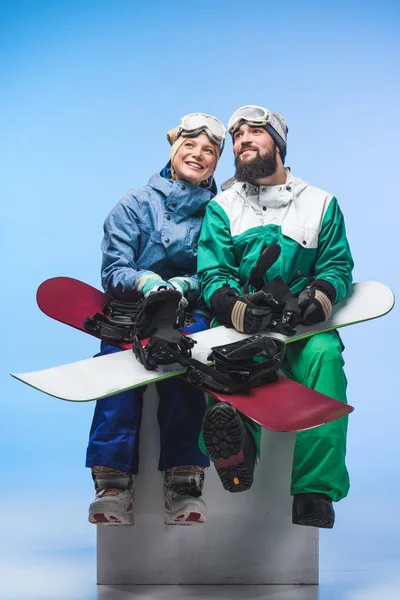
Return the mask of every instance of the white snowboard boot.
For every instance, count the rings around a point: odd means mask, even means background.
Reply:
[[[180,466],[165,470],[164,475],[165,525],[191,525],[197,523],[204,523],[206,520],[206,505],[204,501],[200,499],[202,492],[204,481],[204,467],[194,466]]]
[[[119,526],[127,526],[134,525],[134,476],[124,472],[103,467],[92,467],[92,474],[95,485],[96,493],[96,499],[90,504],[89,511],[89,522],[96,524]]]

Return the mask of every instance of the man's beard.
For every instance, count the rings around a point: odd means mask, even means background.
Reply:
[[[241,155],[238,155],[235,159],[235,163],[236,171],[235,175],[237,180],[254,184],[259,180],[274,175],[277,169],[276,145],[274,144],[273,148],[268,152],[262,155],[257,150],[254,158],[250,161],[242,163],[240,159]]]

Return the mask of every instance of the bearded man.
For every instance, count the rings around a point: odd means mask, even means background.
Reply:
[[[228,129],[232,137],[237,174],[222,187],[223,191],[208,204],[198,247],[198,271],[204,298],[218,322],[247,334],[259,333],[265,326],[265,315],[243,292],[243,286],[265,247],[271,244],[280,244],[280,256],[264,276],[265,284],[280,276],[297,299],[302,324],[314,324],[330,318],[333,305],[348,295],[352,281],[353,262],[346,234],[343,216],[335,196],[303,181],[284,166],[288,128],[282,116],[263,107],[251,105],[238,109],[229,120]],[[291,487],[293,502],[292,520],[294,524],[330,528],[334,526],[335,515],[332,503],[345,497],[349,489],[349,477],[345,462],[347,425],[347,416],[320,427],[298,433],[294,452]],[[255,465],[260,452],[261,427],[237,411],[231,404],[211,400],[203,424],[200,443],[214,462],[224,488],[231,492],[245,491],[252,485]],[[342,353],[344,346],[335,330],[287,345],[283,369],[284,374],[309,387],[342,402],[346,402],[346,382]]]

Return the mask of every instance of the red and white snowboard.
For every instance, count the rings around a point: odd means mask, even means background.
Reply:
[[[47,394],[69,401],[87,401],[94,400],[155,381],[184,374],[185,370],[176,365],[168,370],[147,371],[136,359],[129,344],[120,344],[126,351],[32,373],[12,374],[16,378]],[[208,392],[219,400],[229,402],[240,411],[268,429],[279,431],[297,431],[314,427],[334,420],[351,412],[353,407],[346,405],[280,375],[277,382],[254,388],[247,394],[225,395]],[[102,311],[109,298],[105,294],[86,284],[72,278],[60,277],[45,281],[38,289],[37,302],[42,311],[52,318],[84,331],[83,323],[86,318]],[[393,294],[389,288],[378,282],[362,282],[353,285],[348,297],[336,305],[331,319],[327,322],[308,327],[300,326],[293,337],[268,333],[264,335],[278,337],[289,343],[326,331],[382,316],[391,310],[394,304]],[[197,342],[193,350],[193,357],[205,363],[211,347],[229,343],[248,337],[233,330],[223,326],[191,335]],[[371,307],[371,298],[376,300]]]

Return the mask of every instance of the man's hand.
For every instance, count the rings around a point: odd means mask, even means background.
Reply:
[[[336,295],[336,291],[330,283],[322,280],[316,280],[298,295],[298,305],[302,312],[301,321],[304,325],[310,325],[326,321],[331,316],[333,303]]]
[[[266,306],[262,307],[255,305],[250,299],[238,295],[236,291],[228,286],[223,286],[212,295],[211,302],[211,307],[213,314],[222,324],[233,326],[238,332],[249,334],[255,334],[265,330],[272,320],[272,312],[270,308]]]
[[[286,335],[293,335],[295,331],[295,327],[298,325],[301,314],[301,310],[298,304],[298,299],[291,294],[289,286],[285,283],[281,276],[277,276],[266,284],[261,290],[253,294],[247,294],[244,296],[259,307],[269,306],[272,312],[272,331]]]
[[[237,331],[248,334],[255,334],[265,330],[271,322],[272,318],[272,310],[268,307],[259,307],[251,303],[251,301],[244,297],[239,296],[236,301],[232,309],[231,316],[232,324]]]

